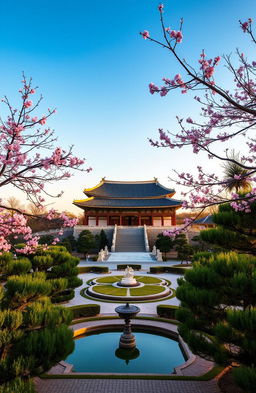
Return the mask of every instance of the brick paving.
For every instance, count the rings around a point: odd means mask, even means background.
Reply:
[[[127,380],[118,379],[120,380],[100,379],[73,379],[71,380],[41,380],[36,383],[38,393],[220,393],[216,380],[208,381],[196,381],[152,380]]]

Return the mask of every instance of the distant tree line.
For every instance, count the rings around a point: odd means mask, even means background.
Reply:
[[[110,247],[108,238],[107,237],[106,232],[102,229],[99,234],[94,235],[91,231],[87,230],[83,230],[79,235],[78,239],[76,240],[73,235],[68,236],[62,239],[58,244],[60,246],[64,246],[69,252],[76,251],[85,255],[85,256],[92,252],[97,252],[106,247],[104,246]],[[54,236],[50,234],[40,236],[39,244],[45,244],[50,245],[54,240]]]

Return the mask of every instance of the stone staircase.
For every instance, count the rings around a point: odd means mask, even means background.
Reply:
[[[117,229],[116,240],[116,246],[115,251],[118,252],[145,252],[144,230],[143,227],[131,227],[133,228],[125,227],[118,227]]]

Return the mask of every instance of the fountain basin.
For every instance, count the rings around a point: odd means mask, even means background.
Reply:
[[[129,279],[123,278],[121,281],[117,282],[117,285],[121,287],[133,287],[140,286],[140,283],[135,280],[137,279]]]
[[[126,350],[122,351],[118,350],[118,343],[120,335],[120,331],[102,332],[85,336],[79,336],[75,341],[75,350],[66,358],[65,362],[73,364],[73,372],[84,373],[132,373],[155,374],[169,374],[173,373],[175,367],[185,362],[186,358],[178,342],[164,335],[145,332],[135,329],[134,332],[136,335],[137,347],[132,350]]]

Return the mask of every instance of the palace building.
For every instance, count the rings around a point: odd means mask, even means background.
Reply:
[[[149,181],[113,181],[103,178],[99,184],[92,188],[85,189],[84,193],[89,198],[81,200],[74,200],[74,204],[84,210],[84,220],[83,224],[89,226],[111,226],[115,225],[124,226],[139,226],[143,225],[154,226],[164,226],[168,227],[176,225],[176,210],[181,207],[182,202],[171,197],[175,194],[175,189],[170,189],[163,186],[158,182],[157,178]]]

